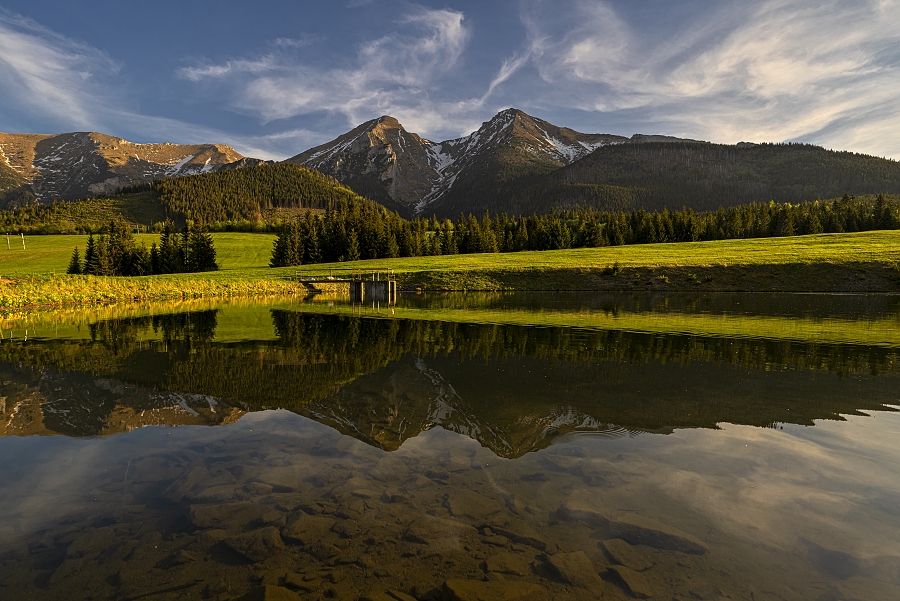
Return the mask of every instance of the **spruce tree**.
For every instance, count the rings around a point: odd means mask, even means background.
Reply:
[[[101,270],[99,258],[97,252],[97,247],[95,239],[92,233],[89,236],[86,247],[83,273],[89,275],[100,275]]]
[[[346,256],[348,261],[355,261],[359,260],[360,256],[359,249],[359,243],[357,234],[355,230],[351,230],[348,237],[348,247]]]
[[[219,269],[213,240],[202,220],[198,220],[194,225],[189,235],[189,246],[187,253],[189,260],[190,271],[199,272],[215,271]]]
[[[79,251],[77,245],[73,252],[67,271],[68,274],[79,275],[83,273],[83,269],[82,265]]]

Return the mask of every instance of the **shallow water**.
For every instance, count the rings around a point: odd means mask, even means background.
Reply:
[[[105,312],[16,316],[0,319],[0,508],[0,599],[239,599],[257,586],[279,586],[304,599],[590,599],[594,598],[886,600],[900,598],[900,447],[900,345],[894,345],[900,316],[898,297],[779,295],[468,295],[405,296],[396,307],[352,307],[339,301],[236,303],[111,308]]]

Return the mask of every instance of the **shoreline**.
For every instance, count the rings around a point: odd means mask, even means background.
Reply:
[[[893,263],[815,263],[734,265],[629,267],[611,268],[566,267],[554,268],[427,270],[395,274],[400,292],[653,292],[859,294],[900,294],[900,270]],[[0,279],[0,310],[33,310],[48,307],[75,307],[127,302],[268,297],[311,297],[324,294],[349,296],[349,280],[302,278],[302,274],[277,272],[272,274],[212,272],[208,274],[183,274],[179,276],[113,277],[53,275]]]

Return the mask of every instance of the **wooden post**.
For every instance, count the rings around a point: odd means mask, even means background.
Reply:
[[[9,232],[8,234],[7,232],[6,236],[8,248],[8,250],[11,249],[10,244]]]
[[[27,249],[26,248],[25,243],[24,233],[21,233],[22,242],[23,246],[23,250]]]

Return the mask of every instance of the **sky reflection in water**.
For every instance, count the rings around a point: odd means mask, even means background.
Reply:
[[[835,334],[853,340],[854,323],[889,341],[898,313],[895,298],[830,297],[817,304],[808,297],[553,298],[552,320],[583,319],[584,312],[677,321],[685,316],[717,316],[725,333],[741,328],[744,317],[791,320],[791,338],[725,336],[711,328],[705,335],[461,322],[461,303],[445,297],[407,299],[406,308],[433,311],[442,321],[407,320],[373,315],[337,304],[220,306],[185,315],[156,311],[74,327],[57,317],[56,334],[0,343],[2,422],[0,589],[4,600],[66,594],[70,598],[239,598],[257,584],[278,584],[305,598],[354,598],[394,590],[420,598],[465,598],[466,594],[627,598],[649,592],[656,598],[815,599],[895,599],[900,593],[898,482],[900,421],[897,349],[887,344],[822,344],[795,334],[825,321]],[[467,296],[464,303],[470,321],[497,311],[536,311],[539,297]],[[625,556],[604,540],[626,539]]]

